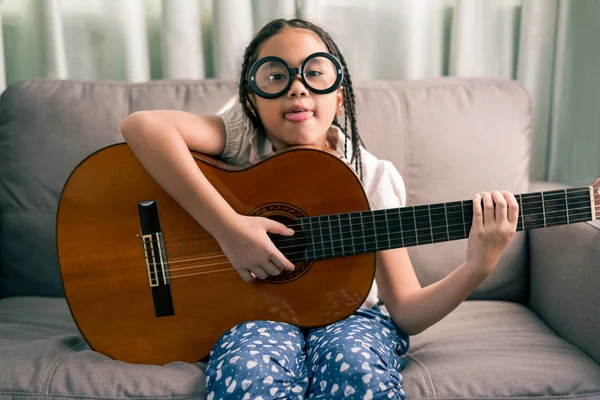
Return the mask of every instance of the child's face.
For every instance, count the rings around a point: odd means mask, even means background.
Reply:
[[[251,92],[252,99],[257,108],[259,116],[264,126],[268,138],[277,150],[294,145],[304,145],[311,144],[324,145],[328,130],[331,126],[336,112],[343,103],[342,88],[328,94],[315,94],[305,87],[299,75],[295,75],[291,86],[287,92],[275,99],[266,99],[258,96]],[[327,47],[313,31],[297,28],[286,28],[271,38],[264,43],[258,55],[258,59],[268,56],[276,56],[281,58],[293,68],[300,67],[305,59],[310,55],[317,52],[328,52]],[[312,115],[307,113],[308,118],[301,121],[289,115],[290,107],[300,105],[312,111]]]

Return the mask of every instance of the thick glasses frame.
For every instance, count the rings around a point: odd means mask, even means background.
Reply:
[[[299,74],[304,85],[311,91],[317,94],[327,94],[333,92],[339,87],[343,80],[343,69],[339,60],[334,56],[329,53],[322,52],[318,52],[310,55],[305,59],[300,68],[292,68],[281,58],[274,56],[270,56],[264,57],[256,61],[249,70],[247,79],[250,87],[258,96],[269,99],[276,98],[287,92],[292,84],[294,75]],[[317,89],[310,86],[304,76],[304,70],[309,61],[317,57],[324,57],[330,60],[335,65],[337,75],[336,80],[330,88],[324,89]],[[260,89],[256,82],[256,74],[259,69],[265,62],[276,61],[287,67],[289,73],[288,77],[288,81],[284,89],[276,93],[267,93]]]

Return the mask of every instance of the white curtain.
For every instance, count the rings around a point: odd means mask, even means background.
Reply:
[[[531,93],[533,104],[533,140],[532,179],[588,184],[600,173],[600,114],[597,110],[600,103],[600,22],[600,1],[594,0],[121,0],[0,0],[0,75],[0,92],[6,84],[34,77],[48,77],[62,79],[145,81],[153,79],[200,79],[207,78],[238,79],[244,49],[255,32],[272,18],[307,18],[330,32],[344,54],[354,79],[420,79],[446,75],[503,77],[520,81]]]

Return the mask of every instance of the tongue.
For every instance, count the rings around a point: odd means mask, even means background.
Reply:
[[[293,112],[287,113],[286,112],[285,117],[288,121],[295,122],[301,122],[306,120],[312,117],[314,113],[311,111],[304,111],[300,112]]]

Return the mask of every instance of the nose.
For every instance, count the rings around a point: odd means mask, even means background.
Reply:
[[[292,83],[288,91],[287,96],[291,98],[298,97],[306,96],[310,93],[303,82],[299,73],[297,73],[292,76]]]

